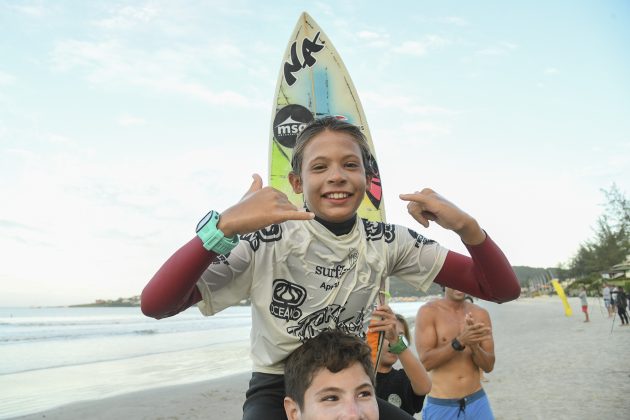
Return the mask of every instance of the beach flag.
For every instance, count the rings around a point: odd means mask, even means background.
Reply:
[[[561,299],[564,307],[566,317],[567,316],[568,317],[572,316],[572,310],[569,304],[566,296],[562,287],[557,279],[553,279],[551,282],[556,292]]]

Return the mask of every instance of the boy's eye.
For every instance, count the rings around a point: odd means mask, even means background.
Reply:
[[[312,170],[319,171],[317,170],[322,170],[326,168],[325,165],[321,164],[317,164],[312,166]]]
[[[359,398],[371,398],[372,394],[373,395],[371,391],[366,390],[359,393]]]
[[[337,395],[326,395],[321,398],[321,401],[338,401],[338,399],[339,399]]]
[[[348,167],[355,168],[359,167],[359,164],[356,162],[347,162],[346,165]]]

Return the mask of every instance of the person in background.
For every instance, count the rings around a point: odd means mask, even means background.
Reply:
[[[581,303],[582,311],[585,315],[585,321],[583,322],[590,322],[588,310],[588,302],[587,298],[586,289],[583,285],[581,289],[581,290],[578,296],[579,296]]]
[[[613,312],[611,296],[611,290],[608,284],[604,282],[604,286],[602,292],[604,303],[606,308],[608,312],[608,316],[610,319],[613,315]]]
[[[417,315],[415,332],[416,346],[422,363],[431,374],[432,388],[425,400],[422,416],[423,420],[474,419],[494,419],[488,399],[481,385],[479,370],[489,372],[494,368],[495,359],[490,317],[486,310],[465,300],[465,293],[446,286],[444,298],[427,303],[420,308]]]
[[[372,321],[370,325],[370,331],[385,331],[385,337],[381,357],[377,368],[376,385],[376,393],[378,397],[402,409],[412,415],[418,412],[422,409],[424,397],[431,389],[431,381],[426,370],[409,347],[410,335],[408,323],[402,315],[394,313],[388,305],[382,305],[374,311]],[[398,370],[392,367],[399,359],[403,369]]]
[[[627,300],[627,296],[624,290],[621,286],[616,287],[617,292],[615,295],[615,304],[623,326],[628,326],[629,322],[628,321],[628,316],[626,310]]]

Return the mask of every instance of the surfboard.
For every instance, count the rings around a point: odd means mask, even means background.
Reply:
[[[372,166],[377,171],[358,210],[359,216],[371,221],[385,221],[385,208],[383,200],[381,180],[374,147],[366,118],[357,92],[346,68],[338,52],[329,38],[311,16],[304,12],[299,18],[284,53],[277,83],[271,119],[269,151],[269,185],[286,194],[290,201],[299,208],[303,206],[303,197],[294,193],[288,179],[288,175],[291,170],[291,157],[297,136],[308,122],[324,116],[334,116],[358,126],[366,137],[371,152]],[[373,362],[375,366],[380,357],[382,334],[369,333],[367,339],[372,349]],[[380,303],[384,303],[385,293],[381,293],[379,297]],[[380,288],[386,292],[387,285],[383,284]]]
[[[316,118],[332,116],[345,120],[359,127],[367,139],[372,156],[372,163],[377,172],[367,189],[367,193],[358,211],[360,217],[373,221],[385,221],[385,208],[383,200],[381,181],[375,151],[369,129],[359,97],[351,78],[340,56],[331,41],[315,21],[306,13],[302,13],[291,36],[283,57],[277,83],[271,121],[269,159],[269,185],[285,193],[291,202],[299,207],[303,206],[303,196],[294,194],[287,177],[291,169],[291,155],[297,136],[306,124]]]

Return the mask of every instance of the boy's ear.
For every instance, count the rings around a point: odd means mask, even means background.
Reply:
[[[301,179],[299,175],[295,174],[294,172],[290,172],[288,177],[291,185],[295,194],[300,194],[303,192]]]
[[[284,398],[284,407],[288,420],[299,420],[301,417],[301,415],[298,404],[288,396]]]

